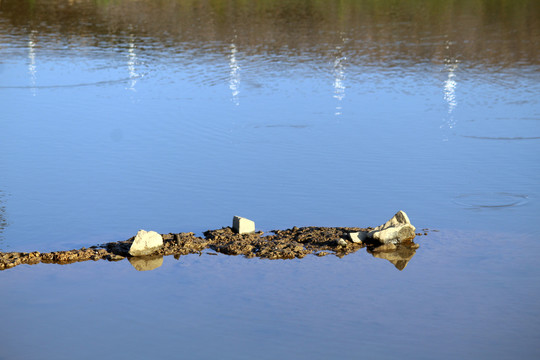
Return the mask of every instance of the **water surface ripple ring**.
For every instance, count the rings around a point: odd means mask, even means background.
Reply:
[[[461,206],[472,209],[491,208],[502,208],[518,206],[522,205],[528,202],[528,196],[525,194],[517,194],[501,192],[499,193],[474,193],[462,194],[455,197],[454,198],[453,202]]]
[[[39,89],[62,88],[70,88],[90,86],[95,86],[111,84],[120,83],[130,81],[134,79],[130,77],[120,79],[112,80],[105,80],[96,82],[86,83],[73,84],[57,85],[49,85],[33,86],[29,85],[21,86],[0,86],[0,89]],[[143,77],[140,76],[136,78]]]
[[[478,136],[472,136],[462,135],[462,137],[474,139],[489,140],[533,140],[540,139],[540,136],[536,137],[498,137]]]

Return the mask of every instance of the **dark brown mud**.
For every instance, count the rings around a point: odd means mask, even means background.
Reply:
[[[206,248],[227,255],[242,255],[248,258],[279,259],[287,259],[302,258],[308,255],[324,256],[331,254],[340,257],[353,253],[364,248],[375,257],[387,259],[391,262],[400,270],[404,268],[415,253],[419,245],[413,242],[399,245],[381,245],[373,242],[359,243],[353,243],[348,236],[349,232],[368,231],[372,228],[338,227],[309,227],[280,230],[273,230],[266,236],[262,231],[250,234],[237,234],[229,227],[216,230],[211,230],[204,232],[204,237],[198,237],[193,233],[176,233],[162,234],[164,246],[151,255],[154,257],[173,256],[178,257],[184,255],[197,253],[201,254]],[[79,249],[44,253],[36,252],[12,252],[0,253],[0,270],[8,269],[23,264],[31,265],[40,263],[69,264],[77,262],[102,260],[117,261],[128,257],[133,265],[138,259],[129,255],[129,250],[134,238],[123,241],[113,242]]]

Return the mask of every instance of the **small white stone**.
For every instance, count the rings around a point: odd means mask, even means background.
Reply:
[[[337,241],[337,245],[343,246],[347,246],[347,242],[344,239],[340,238]]]
[[[129,250],[129,254],[133,256],[140,256],[149,255],[153,253],[162,247],[163,247],[163,240],[161,235],[156,232],[152,231],[139,230]]]
[[[237,232],[239,234],[254,233],[255,231],[255,223],[252,221],[243,217],[235,216],[233,218],[233,231]]]
[[[348,234],[350,239],[353,243],[357,243],[361,244],[365,241],[367,237],[367,233],[365,232],[352,232]]]

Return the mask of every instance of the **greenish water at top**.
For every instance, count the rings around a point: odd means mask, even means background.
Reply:
[[[418,238],[420,248],[401,273],[391,263],[362,252],[341,259],[330,257],[274,262],[217,256],[166,258],[161,267],[149,272],[136,272],[128,262],[22,266],[0,273],[4,297],[0,302],[6,330],[0,332],[0,358],[69,358],[75,349],[85,349],[84,353],[136,358],[176,356],[176,342],[188,358],[358,358],[360,354],[369,358],[537,358],[540,327],[537,258],[540,204],[540,2],[524,0],[416,1],[364,0],[324,1],[80,0],[0,0],[0,251],[62,250],[127,239],[141,229],[163,232],[197,232],[229,225],[233,214],[251,218],[262,231],[300,226],[376,226],[404,209],[418,229],[440,230]],[[156,349],[133,350],[150,337]],[[120,350],[113,339],[119,335],[126,346]]]

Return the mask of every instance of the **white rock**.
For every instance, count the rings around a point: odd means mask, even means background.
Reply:
[[[377,227],[375,229],[368,233],[368,236],[385,244],[389,243],[396,244],[401,242],[412,241],[415,236],[415,232],[416,228],[411,224],[409,219],[405,212],[399,211],[396,215],[384,224]]]
[[[255,223],[252,221],[243,217],[235,216],[233,218],[233,231],[234,231],[240,234],[253,233],[255,232]]]
[[[352,242],[361,244],[366,240],[367,236],[367,232],[351,232],[350,234],[349,232],[349,237]]]
[[[344,239],[340,238],[337,241],[337,245],[342,246],[347,246],[347,243]]]
[[[129,254],[133,256],[140,256],[149,255],[153,253],[162,247],[163,247],[163,240],[161,235],[156,232],[152,231],[139,230],[129,250]]]

